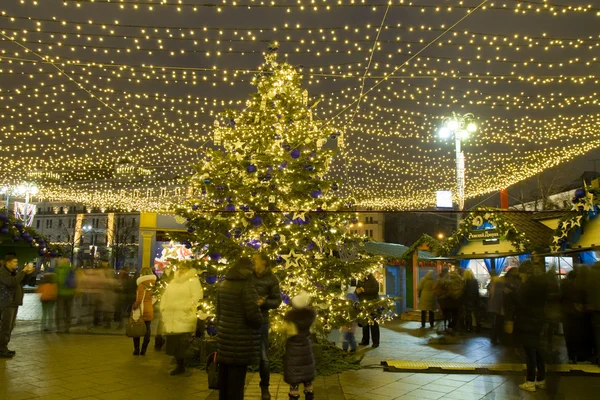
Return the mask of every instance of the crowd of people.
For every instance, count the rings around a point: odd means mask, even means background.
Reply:
[[[136,279],[124,271],[117,274],[104,261],[95,269],[74,269],[67,258],[57,259],[55,268],[45,271],[37,289],[42,306],[41,331],[68,333],[73,321],[89,326],[121,327],[126,316],[145,325],[144,335],[133,337],[133,356],[145,356],[150,343],[152,321],[156,318],[155,350],[161,350],[165,342],[166,354],[176,358],[176,367],[170,375],[180,375],[186,372],[186,362],[190,355],[190,348],[194,337],[203,335],[206,330],[203,321],[209,316],[198,311],[198,305],[204,296],[201,282],[196,270],[186,263],[181,263],[176,270],[167,269],[160,278],[167,285],[157,285],[158,278],[150,268],[142,268]],[[270,329],[269,311],[281,306],[282,298],[277,277],[273,274],[270,260],[263,255],[257,254],[252,258],[242,258],[230,267],[219,286],[215,315],[219,398],[230,400],[243,399],[247,366],[259,364],[261,397],[266,400],[270,399],[269,333]],[[316,373],[309,332],[316,318],[309,295],[303,292],[291,298],[289,311],[284,316],[285,325],[282,329],[287,333],[284,363],[284,381],[290,385],[289,399],[299,399],[301,384],[307,400],[314,397],[312,382]],[[13,358],[17,352],[7,349],[18,309],[23,303],[23,282],[36,270],[30,265],[19,271],[16,256],[7,256],[0,268],[0,358]]]
[[[519,387],[527,392],[545,388],[546,369],[545,364],[546,357],[555,353],[554,338],[562,322],[569,361],[573,363],[582,362],[600,363],[600,262],[592,267],[577,266],[561,281],[553,269],[547,271],[543,263],[526,260],[517,267],[509,269],[504,276],[493,276],[487,288],[487,306],[483,309],[479,289],[479,284],[472,270],[457,268],[452,271],[444,268],[436,280],[432,270],[420,280],[418,289],[422,328],[426,327],[427,321],[434,328],[437,304],[441,310],[445,333],[452,335],[480,331],[483,319],[487,319],[491,326],[490,340],[493,345],[503,344],[514,349],[522,348],[526,359],[527,371],[526,382]]]

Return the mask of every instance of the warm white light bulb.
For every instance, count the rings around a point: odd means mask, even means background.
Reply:
[[[454,131],[459,128],[459,122],[455,119],[451,119],[447,124],[448,128],[453,131]]]
[[[467,125],[467,131],[470,133],[475,133],[477,130],[477,125],[474,123],[472,122]]]

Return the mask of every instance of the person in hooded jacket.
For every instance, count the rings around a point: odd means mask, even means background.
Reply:
[[[203,291],[196,270],[186,263],[181,263],[178,266],[173,278],[165,290],[161,298],[160,306],[166,339],[166,354],[175,357],[177,365],[176,369],[169,374],[174,375],[179,375],[185,373],[185,360],[184,356],[191,339],[197,328],[198,318],[197,312],[199,303],[203,297]]]
[[[261,326],[265,322],[259,304],[259,298],[252,277],[253,268],[251,259],[242,256],[227,272],[224,280],[220,285],[218,291],[216,312],[219,373],[219,400],[240,400],[244,398],[244,386],[248,365],[259,365],[260,357]]]
[[[479,307],[480,301],[479,284],[472,270],[467,268],[464,272],[465,287],[464,291],[463,300],[465,312],[465,327],[467,332],[473,332],[473,321],[475,318],[476,328],[479,332],[481,323],[480,324]]]
[[[150,340],[151,332],[151,323],[154,317],[154,311],[152,301],[156,277],[150,268],[142,268],[140,275],[136,282],[137,284],[136,299],[132,307],[134,311],[141,307],[142,311],[141,317],[146,325],[146,332],[140,351],[140,337],[133,337],[134,349],[133,356],[145,355]]]
[[[436,306],[436,300],[433,289],[434,285],[434,271],[428,271],[426,275],[420,280],[418,287],[419,303],[419,307],[421,311],[421,327],[425,329],[427,313],[429,313],[429,319],[430,327],[433,328],[435,322],[435,318],[434,314]]]
[[[314,400],[314,391],[312,383],[316,375],[316,371],[315,362],[310,339],[310,329],[316,319],[316,311],[310,307],[310,296],[305,292],[301,292],[291,300],[292,309],[285,314],[284,321],[293,327],[289,330],[284,360],[284,381],[290,385],[289,400],[296,400],[300,398],[299,389],[299,385],[304,384],[305,400]]]
[[[278,308],[282,302],[279,281],[276,276],[272,273],[270,260],[264,254],[260,253],[253,256],[254,268],[253,283],[259,297],[258,303],[260,307],[264,321],[261,327],[261,356],[259,369],[260,373],[260,380],[261,396],[262,400],[268,400],[272,397],[269,392],[270,380],[270,370],[268,353],[269,345],[269,310]]]
[[[367,279],[358,282],[355,292],[361,302],[366,302],[376,300],[379,298],[379,283],[372,272],[365,278]],[[379,347],[380,343],[380,328],[378,323],[375,319],[376,315],[372,315],[372,325],[367,321],[363,322],[362,332],[362,339],[359,345],[368,346],[371,338],[373,343],[372,347],[375,348]]]

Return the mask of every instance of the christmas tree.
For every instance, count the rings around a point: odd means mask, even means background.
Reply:
[[[337,196],[339,184],[325,180],[334,153],[330,141],[341,141],[343,136],[337,129],[317,120],[307,92],[301,88],[302,69],[277,60],[277,46],[271,45],[259,73],[251,82],[257,89],[243,110],[227,110],[214,122],[214,148],[206,149],[204,161],[195,166],[196,173],[190,180],[191,199],[177,211],[186,218],[189,234],[187,238],[196,256],[191,262],[205,274],[205,298],[198,312],[214,316],[214,301],[217,284],[232,264],[240,257],[262,252],[272,260],[280,280],[284,305],[272,316],[271,325],[275,329],[291,298],[301,291],[309,292],[319,313],[316,331],[322,335],[355,319],[366,321],[373,317],[383,320],[390,317],[391,299],[370,302],[358,308],[345,298],[345,290],[351,278],[361,279],[381,265],[381,258],[366,257],[361,250],[366,239],[350,234],[351,227],[358,222],[357,214],[349,209],[348,203]]]

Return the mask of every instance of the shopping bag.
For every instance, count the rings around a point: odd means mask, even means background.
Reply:
[[[141,337],[145,336],[146,332],[146,325],[142,317],[136,320],[132,317],[130,317],[126,326],[126,337]]]
[[[218,389],[219,375],[218,365],[217,360],[217,353],[215,352],[210,354],[207,358],[207,362],[206,369],[208,376],[208,385],[209,389]]]

